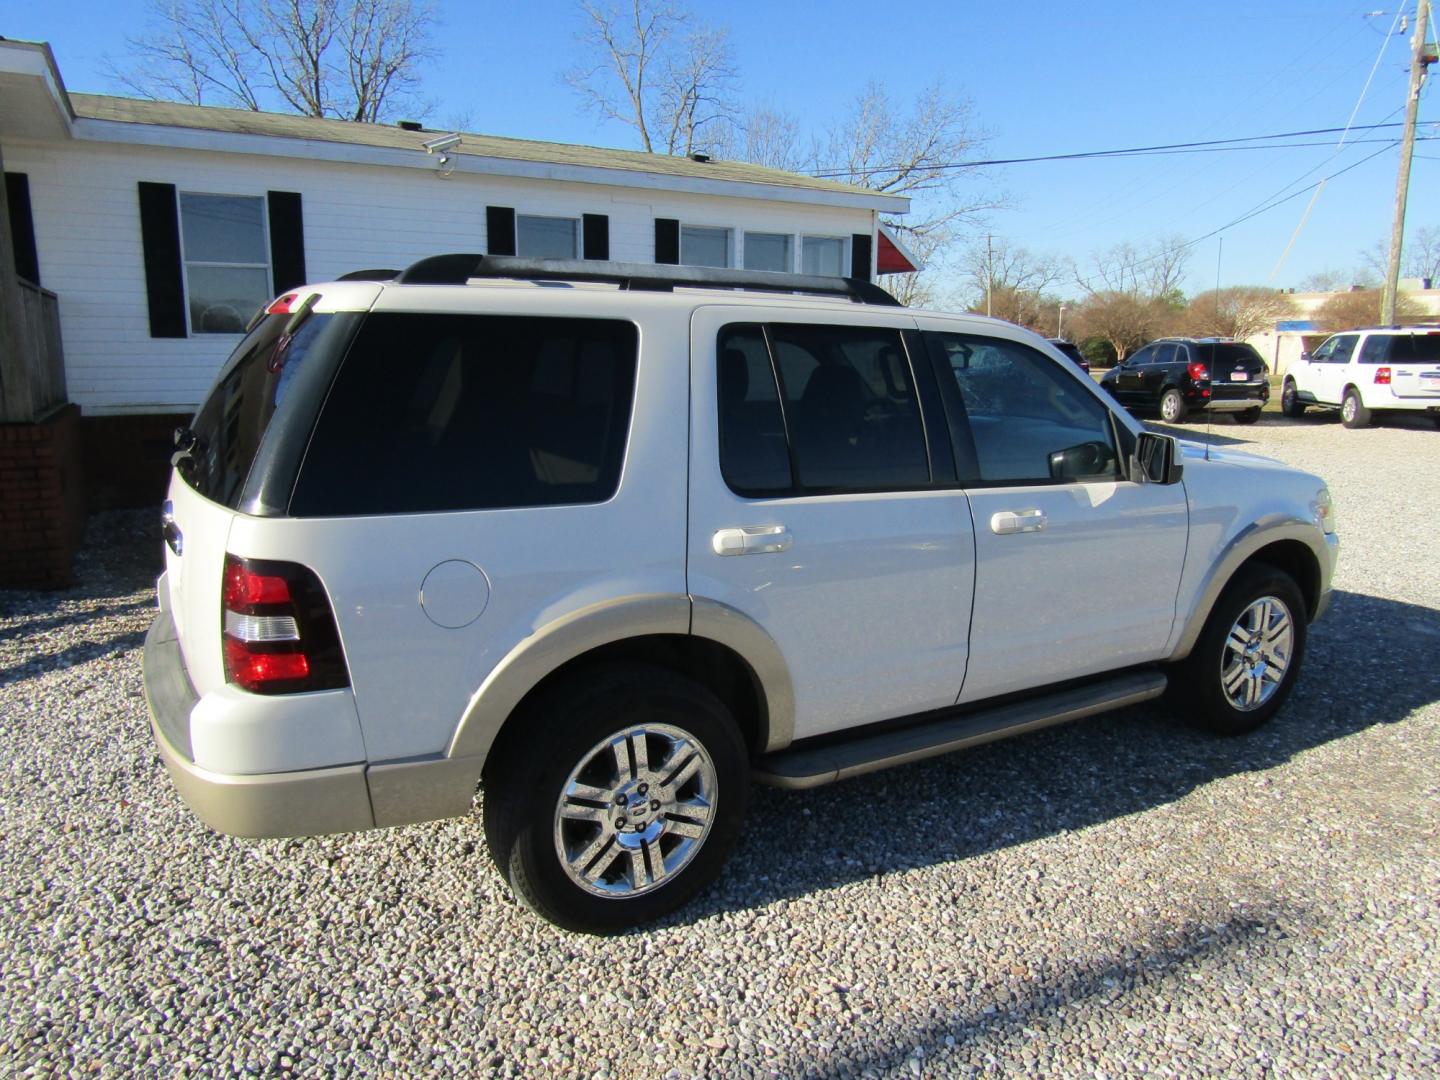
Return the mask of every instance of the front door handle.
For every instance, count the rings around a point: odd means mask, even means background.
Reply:
[[[793,536],[784,525],[769,526],[719,529],[712,537],[712,547],[716,554],[724,556],[784,552],[794,544]]]
[[[1036,532],[1044,529],[1049,518],[1039,509],[1028,509],[1020,511],[1004,511],[995,513],[990,519],[990,527],[994,533],[1002,535],[1015,533]]]

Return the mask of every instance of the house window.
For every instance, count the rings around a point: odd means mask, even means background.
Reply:
[[[730,266],[731,230],[724,228],[681,225],[680,260],[681,264],[724,268]]]
[[[569,259],[575,259],[578,255],[578,219],[524,215],[516,215],[517,254],[523,257]]]
[[[191,333],[242,334],[252,314],[272,297],[264,199],[260,197],[180,193],[180,212],[183,256]]]
[[[748,231],[744,236],[744,268],[750,270],[778,271],[788,273],[793,271],[793,237],[787,234],[753,233]]]
[[[802,272],[811,275],[845,276],[845,257],[846,239],[837,237],[803,236],[802,241]]]

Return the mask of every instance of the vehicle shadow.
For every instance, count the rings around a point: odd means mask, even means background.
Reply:
[[[1305,667],[1289,701],[1272,723],[1247,737],[1219,738],[1185,727],[1160,701],[807,792],[756,788],[741,841],[719,884],[674,918],[681,923],[830,889],[885,873],[962,860],[1172,803],[1214,779],[1273,768],[1308,750],[1377,725],[1401,722],[1419,708],[1440,700],[1440,669],[1421,663],[1408,664],[1403,680],[1375,667],[1374,656],[1430,656],[1440,644],[1440,610],[1356,593],[1336,592],[1329,613],[1312,630]],[[883,828],[876,826],[872,808],[883,808]]]

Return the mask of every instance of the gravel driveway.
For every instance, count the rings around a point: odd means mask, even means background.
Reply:
[[[158,542],[152,513],[95,517],[75,590],[0,594],[0,1074],[381,1074],[466,1073],[533,1076],[968,1075],[973,1073],[1435,1076],[1440,1064],[1440,433],[1420,423],[1346,432],[1334,418],[1266,419],[1252,428],[1217,422],[1210,437],[1321,472],[1336,492],[1344,548],[1332,611],[1314,630],[1305,673],[1281,717],[1254,737],[1222,741],[1188,732],[1158,707],[1143,707],[804,794],[758,791],[741,844],[719,885],[659,929],[608,940],[562,934],[517,907],[490,866],[476,819],[301,841],[245,842],[210,833],[185,810],[151,747],[141,689],[140,641],[148,623]]]

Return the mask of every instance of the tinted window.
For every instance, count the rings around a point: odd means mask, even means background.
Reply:
[[[194,451],[178,461],[177,470],[199,494],[233,509],[239,505],[244,485],[264,435],[284,405],[291,382],[304,365],[325,352],[333,357],[342,347],[352,321],[323,313],[309,316],[288,339],[283,334],[290,315],[266,316],[235,350],[191,424],[196,440]]]
[[[768,328],[801,486],[812,491],[878,490],[928,485],[930,474],[922,422],[899,330],[858,327],[828,327],[774,324]]]
[[[1242,343],[1207,343],[1194,346],[1200,361],[1224,369],[1237,366],[1249,371],[1259,370],[1265,367],[1264,361],[1253,347]]]
[[[932,349],[953,380],[959,399],[955,427],[956,452],[965,481],[987,483],[1026,482],[1115,477],[1118,465],[1109,410],[1066,368],[1027,346],[1006,340],[959,334],[927,334]]]
[[[1167,343],[1156,346],[1151,362],[1156,365],[1174,363],[1177,358],[1177,348],[1175,344],[1171,343]]]
[[[342,366],[320,416],[296,486],[290,512],[300,516],[443,511],[604,501],[618,486],[633,396],[637,334],[632,324],[617,321],[488,316],[381,314],[367,317]]]
[[[1385,336],[1377,335],[1372,335],[1365,339],[1357,359],[1359,363],[1368,364],[1379,364],[1385,362],[1389,349],[1391,339]]]
[[[727,327],[720,333],[717,350],[720,466],[725,480],[732,489],[741,494],[765,494],[791,490],[792,478],[784,422],[774,374],[762,330],[754,325]]]
[[[1349,362],[1358,339],[1353,335],[1344,335],[1333,339],[1335,343],[1328,358],[1328,362],[1342,364]]]
[[[1146,346],[1130,357],[1128,363],[1133,366],[1138,366],[1150,364],[1155,354],[1154,346]]]
[[[1394,363],[1433,363],[1440,362],[1440,333],[1412,334],[1398,335],[1391,338],[1390,361]]]

